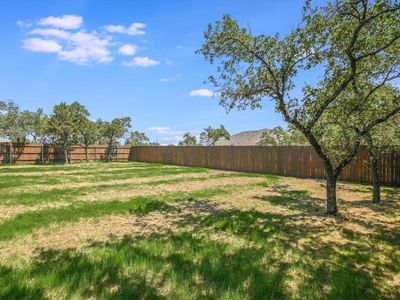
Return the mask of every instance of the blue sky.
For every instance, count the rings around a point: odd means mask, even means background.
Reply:
[[[218,98],[207,96],[212,86],[203,83],[215,70],[215,66],[209,64],[193,51],[201,47],[207,24],[221,18],[224,13],[229,13],[243,25],[249,25],[255,34],[264,33],[287,32],[298,23],[303,0],[263,0],[258,1],[232,0],[199,1],[183,0],[114,1],[108,0],[66,0],[62,1],[48,0],[2,0],[0,4],[0,99],[16,101],[23,109],[33,110],[41,106],[48,114],[54,105],[62,101],[78,101],[88,108],[93,119],[101,118],[107,120],[117,117],[130,116],[133,121],[133,129],[146,132],[152,140],[165,144],[177,142],[182,134],[189,131],[197,135],[204,127],[224,124],[231,133],[247,130],[266,128],[284,124],[280,115],[275,114],[272,103],[265,101],[263,109],[255,111],[233,111],[228,114],[218,104]]]

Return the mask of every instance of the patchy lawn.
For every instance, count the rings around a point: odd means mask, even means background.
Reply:
[[[124,163],[91,163],[66,166],[58,165],[0,166],[0,298],[9,299],[70,299],[102,298],[109,299],[280,299],[400,299],[400,193],[394,189],[384,188],[382,205],[372,205],[370,186],[339,183],[338,190],[340,217],[325,216],[324,185],[322,181],[220,171],[197,168],[128,162]]]

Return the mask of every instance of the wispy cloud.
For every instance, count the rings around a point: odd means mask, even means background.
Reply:
[[[49,26],[58,28],[69,29],[77,29],[81,27],[83,23],[83,19],[81,16],[73,15],[63,15],[65,16],[58,17],[50,16],[46,18],[43,18],[39,20],[38,24],[42,26]]]
[[[108,25],[104,26],[105,30],[111,33],[116,33],[125,34],[133,36],[140,35],[144,35],[146,31],[142,30],[146,27],[146,24],[140,23],[132,23],[130,26],[126,27],[122,25]]]
[[[173,143],[179,142],[182,139],[185,132],[183,131],[175,130],[171,130],[171,128],[167,126],[153,126],[148,128],[149,131],[152,131],[156,133],[160,136],[160,140]]]
[[[59,29],[51,28],[47,28],[45,29],[41,28],[37,28],[29,32],[29,34],[34,35],[38,35],[50,37],[53,37],[61,39],[69,39],[71,35],[71,33],[67,31]]]
[[[162,78],[161,77],[160,82],[169,82],[174,81],[180,78],[182,76],[178,74],[178,75],[172,77],[168,77]]]
[[[184,135],[173,135],[175,136],[170,136],[162,137],[161,140],[164,141],[176,143],[182,140],[183,136]]]
[[[132,67],[149,67],[154,66],[159,64],[160,62],[151,58],[147,57],[134,57],[131,61],[127,62],[124,63],[124,65]]]
[[[148,128],[148,130],[158,132],[156,133],[161,133],[168,132],[170,129],[170,127],[162,126],[152,126]]]
[[[191,96],[206,97],[210,97],[214,96],[214,92],[208,89],[198,89],[190,91],[189,95]]]

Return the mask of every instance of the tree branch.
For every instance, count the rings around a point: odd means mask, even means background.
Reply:
[[[385,122],[389,119],[394,116],[398,113],[400,112],[400,107],[397,107],[390,112],[384,116],[375,120],[368,125],[361,131],[360,131],[359,135],[364,135],[376,126],[381,124]]]
[[[354,59],[357,61],[359,61],[367,57],[373,56],[378,54],[386,49],[392,45],[398,40],[400,39],[400,34],[391,39],[387,44],[386,44],[379,48],[373,51],[359,56]]]

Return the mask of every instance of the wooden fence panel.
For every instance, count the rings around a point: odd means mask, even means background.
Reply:
[[[324,167],[320,159],[312,147],[304,146],[223,146],[209,147],[195,146],[191,147],[163,146],[119,146],[114,152],[111,159],[161,163],[189,166],[196,166],[235,171],[262,173],[308,178],[324,178]],[[13,163],[33,163],[62,162],[65,154],[57,152],[53,146],[38,144],[13,145],[11,149],[9,144],[0,144],[0,163],[9,163],[11,158]],[[360,182],[371,182],[372,178],[368,161],[368,151],[361,147],[354,160],[344,169],[340,179],[345,181]],[[381,157],[381,165],[382,183],[386,185],[400,186],[400,152],[392,152]],[[108,147],[104,145],[90,145],[87,150],[88,159],[94,161],[107,159]],[[86,156],[84,147],[76,145],[71,152],[71,160],[75,162],[84,161]]]
[[[64,152],[58,152],[53,146],[40,144],[13,144],[11,148],[9,143],[0,143],[0,163],[10,163],[10,159],[12,163],[39,163],[60,162],[64,161]],[[94,161],[99,160],[106,160],[108,153],[108,147],[105,145],[90,145],[87,150],[88,160]],[[111,158],[113,160],[129,160],[131,153],[131,146],[119,146],[114,152]],[[86,161],[86,152],[83,146],[76,145],[72,147],[70,157],[72,162]],[[12,151],[10,156],[10,150]]]
[[[304,146],[225,146],[207,147],[195,146],[191,147],[163,146],[135,146],[131,148],[130,160],[145,162],[150,162],[171,164],[187,166],[195,166],[206,167],[225,170],[261,173],[308,178],[325,178],[325,173],[323,164],[312,147]],[[355,158],[343,171],[340,180],[355,182],[371,182],[371,173],[368,161],[368,151],[361,147]],[[382,183],[386,185],[400,186],[400,153],[394,152],[382,156],[381,163]]]

